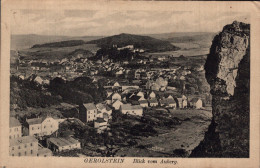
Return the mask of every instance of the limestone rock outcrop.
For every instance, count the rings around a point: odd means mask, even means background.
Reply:
[[[231,25],[226,25],[220,33],[215,36],[210,49],[210,53],[205,64],[206,79],[210,85],[212,97],[212,108],[213,118],[208,130],[205,135],[204,139],[199,146],[194,149],[190,156],[191,157],[249,157],[249,125],[250,81],[250,25],[240,22],[234,21]]]

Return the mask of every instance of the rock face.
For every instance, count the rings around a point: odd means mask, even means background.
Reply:
[[[193,157],[249,157],[249,110],[250,88],[250,25],[243,23],[234,21],[233,23],[224,27],[222,32],[215,36],[205,66],[206,78],[211,87],[212,101],[212,108],[213,118],[208,130],[205,135],[204,139],[199,146],[194,149],[190,156]]]

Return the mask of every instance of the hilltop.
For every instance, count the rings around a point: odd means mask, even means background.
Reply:
[[[135,35],[131,34],[127,34],[123,33],[123,34],[116,35],[94,40],[87,42],[89,44],[97,44],[98,47],[105,48],[109,48],[113,46],[113,45],[117,45],[119,47],[123,47],[127,45],[134,45],[135,48],[141,48],[151,52],[168,51],[174,51],[179,49],[179,48],[171,44],[170,42],[153,38],[148,36]]]
[[[65,47],[69,47],[83,45],[85,42],[82,40],[70,40],[66,41],[63,41],[50,43],[40,44],[33,45],[32,48],[42,48],[46,47],[44,48],[50,47],[50,48]]]

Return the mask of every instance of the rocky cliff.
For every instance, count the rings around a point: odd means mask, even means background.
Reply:
[[[249,121],[250,77],[250,26],[251,25],[235,21],[233,23],[224,27],[222,32],[215,36],[207,60],[205,64],[206,78],[211,87],[212,101],[212,108],[213,118],[208,130],[205,135],[204,139],[199,146],[194,149],[190,156],[193,157],[249,157]]]

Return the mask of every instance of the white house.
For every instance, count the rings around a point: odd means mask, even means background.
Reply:
[[[121,105],[124,104],[119,100],[117,100],[112,103],[112,107],[116,110],[119,110]]]
[[[148,107],[148,101],[144,99],[145,100],[140,100],[138,101],[140,105],[140,106],[144,107]]]
[[[151,107],[153,107],[158,106],[158,102],[156,98],[153,98],[148,100],[150,108]]]
[[[97,131],[97,133],[101,133],[105,130],[107,129],[108,123],[107,121],[102,118],[97,118],[94,122],[94,127]]]
[[[22,136],[22,126],[20,122],[15,118],[14,117],[10,117],[9,122],[9,139],[11,139],[18,138]]]
[[[135,95],[142,97],[140,98],[144,98],[144,93],[140,91]]]
[[[29,132],[29,136],[38,135],[36,136],[41,136],[50,135],[56,131],[58,130],[59,126],[59,121],[49,116],[42,118],[36,118],[28,119],[26,120],[28,125]]]
[[[116,100],[120,100],[121,102],[121,95],[118,93],[113,93],[111,96],[111,101],[114,102]]]
[[[149,95],[149,98],[152,99],[152,98],[156,98],[156,94],[152,91]]]
[[[132,115],[142,116],[143,114],[143,108],[139,105],[123,104],[122,106],[121,104],[120,110],[123,114],[127,114]]]
[[[201,109],[203,107],[203,103],[201,99],[199,98],[193,98],[190,102],[191,106],[197,109]]]

